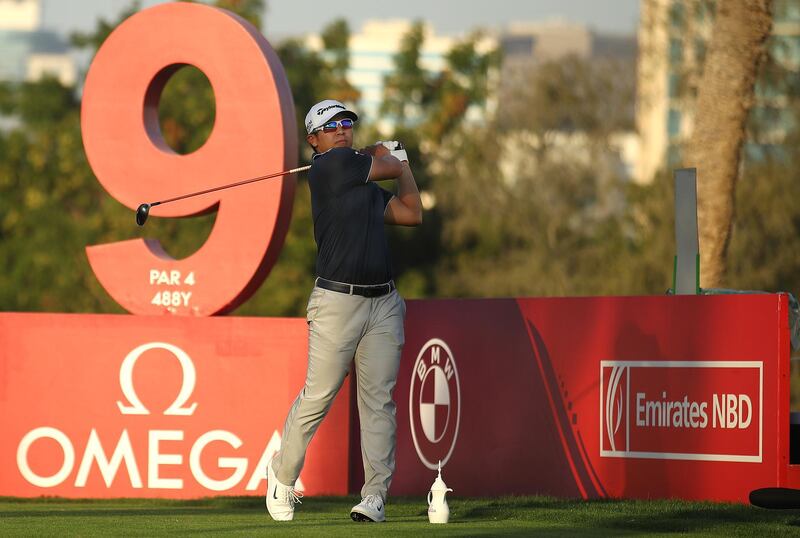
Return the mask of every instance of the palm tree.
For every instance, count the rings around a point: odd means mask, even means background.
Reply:
[[[701,261],[701,288],[721,287],[726,273],[726,257],[734,214],[734,198],[742,145],[745,135],[745,122],[754,99],[754,86],[760,63],[765,54],[765,42],[771,31],[772,19],[769,0],[717,0],[716,15],[705,61],[696,103],[695,123],[687,152],[687,163],[698,168],[698,219]]]

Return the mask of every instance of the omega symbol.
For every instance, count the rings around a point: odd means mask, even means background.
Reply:
[[[160,342],[152,342],[138,347],[131,351],[123,360],[120,370],[120,386],[129,405],[125,405],[122,401],[116,401],[121,413],[125,415],[149,415],[150,411],[144,406],[138,397],[133,385],[133,369],[138,358],[147,351],[154,349],[163,349],[168,351],[176,357],[181,365],[183,379],[181,388],[174,402],[164,411],[164,415],[172,415],[187,416],[193,414],[197,406],[196,402],[187,407],[184,407],[194,391],[196,379],[196,373],[194,365],[188,354],[178,347],[171,344]]]

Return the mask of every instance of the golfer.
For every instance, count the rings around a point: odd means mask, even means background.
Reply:
[[[387,493],[395,468],[396,422],[393,395],[404,338],[405,303],[394,286],[384,224],[412,226],[420,224],[422,216],[420,196],[404,150],[397,142],[380,143],[357,151],[353,149],[353,128],[358,116],[337,100],[325,100],[313,106],[306,116],[307,142],[315,149],[308,178],[317,251],[316,278],[307,308],[309,354],[306,380],[285,421],[280,451],[273,457],[268,466],[267,509],[274,520],[292,520],[295,506],[301,494],[293,488],[303,466],[308,445],[354,363],[357,392],[365,482],[361,491],[362,501],[351,509],[351,518],[356,521],[384,522]],[[382,189],[374,181],[396,179],[397,195]]]

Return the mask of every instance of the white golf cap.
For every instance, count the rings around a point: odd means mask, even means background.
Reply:
[[[320,102],[311,107],[305,118],[305,124],[308,135],[321,127],[337,114],[344,113],[355,121],[359,120],[357,114],[350,110],[342,103],[336,100],[329,99]]]

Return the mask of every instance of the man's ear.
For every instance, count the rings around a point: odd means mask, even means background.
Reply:
[[[309,134],[306,138],[307,142],[311,145],[314,150],[316,151],[318,143],[317,138],[317,136],[313,134]]]

